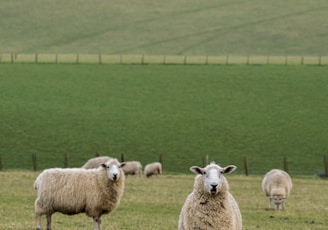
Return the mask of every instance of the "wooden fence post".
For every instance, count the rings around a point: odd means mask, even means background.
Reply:
[[[95,152],[95,157],[99,157],[100,155],[98,151]]]
[[[244,156],[244,160],[243,158],[244,162],[244,166],[245,174],[247,177],[249,174],[248,161],[247,156]]]
[[[102,64],[102,57],[101,53],[99,53],[98,58],[99,65],[100,64]]]
[[[68,166],[69,160],[67,152],[65,152],[64,155],[64,168],[67,168]]]
[[[328,177],[328,158],[326,154],[324,157],[324,161],[325,173],[325,177]]]
[[[283,161],[284,159],[284,168],[285,172],[289,173],[288,162],[288,158],[285,154]]]
[[[164,167],[163,156],[161,153],[159,156],[159,162],[161,163],[162,167],[162,171],[164,171]]]
[[[37,171],[37,158],[36,153],[32,153],[32,157],[33,169],[35,171]]]
[[[203,159],[203,166],[204,168],[207,164],[208,166],[208,163],[209,159],[208,154],[204,156]]]
[[[125,160],[124,153],[121,153],[121,162],[125,162]]]
[[[3,170],[2,157],[0,154],[0,171],[2,171]]]

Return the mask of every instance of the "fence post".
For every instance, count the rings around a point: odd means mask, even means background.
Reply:
[[[328,177],[328,158],[326,154],[324,157],[324,161],[325,173],[325,177]]]
[[[289,173],[288,162],[288,158],[285,154],[284,159],[284,170],[288,173]]]
[[[35,171],[37,171],[37,158],[36,153],[32,153],[32,157],[33,169]]]
[[[163,160],[163,156],[161,153],[159,156],[159,162],[161,163],[162,167],[162,171],[164,171],[164,166],[163,162],[164,164]]]
[[[243,158],[244,164],[245,176],[248,176],[249,175],[248,162],[247,156],[244,156],[244,160]]]
[[[204,156],[203,159],[203,166],[204,168],[207,164],[208,166],[208,163],[209,159],[208,154]]]
[[[0,171],[2,171],[3,170],[2,157],[0,154]]]
[[[65,152],[64,155],[64,168],[67,168],[68,167],[68,163],[69,161],[67,152]]]
[[[99,157],[100,155],[98,151],[96,151],[95,154],[96,157]]]
[[[125,162],[125,160],[124,153],[121,153],[121,162]]]

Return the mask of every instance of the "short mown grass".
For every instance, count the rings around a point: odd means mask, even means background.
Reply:
[[[248,230],[258,229],[265,230],[279,229],[284,230],[326,229],[328,222],[326,214],[328,210],[327,205],[328,200],[326,193],[328,186],[328,181],[310,177],[292,177],[294,186],[290,197],[287,201],[286,209],[278,212],[268,209],[268,201],[261,189],[262,176],[244,176],[231,174],[227,176],[230,186],[230,190],[239,204],[243,219],[243,229]],[[149,179],[129,176],[126,180],[125,192],[120,205],[114,213],[102,217],[103,230],[125,229],[134,230],[168,230],[177,229],[177,225],[180,211],[186,197],[192,190],[194,175],[191,173],[187,175],[164,175]],[[12,230],[23,229],[35,229],[34,203],[36,192],[33,188],[33,183],[39,172],[23,171],[0,172],[0,214],[1,218],[0,229]],[[61,229],[70,230],[91,229],[93,225],[92,219],[83,214],[68,216],[57,213],[53,215],[53,230]],[[46,219],[43,217],[43,225]]]

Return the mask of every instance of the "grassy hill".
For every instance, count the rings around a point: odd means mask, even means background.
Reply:
[[[327,20],[328,2],[324,0],[318,0],[262,1],[258,0],[248,1],[237,0],[227,1],[220,0],[216,1],[176,1],[172,0],[164,1],[139,0],[133,1],[104,1],[100,0],[88,1],[58,1],[46,0],[42,1],[28,0],[12,1],[0,0],[0,52],[37,53],[95,53],[120,54],[194,55],[326,55],[328,50],[327,41],[328,35],[324,26]]]
[[[327,67],[313,66],[238,66],[198,65],[194,66],[172,65],[60,65],[2,64],[0,75],[1,120],[0,125],[0,151],[4,168],[32,169],[31,153],[37,153],[40,168],[63,166],[64,153],[69,153],[69,166],[80,166],[97,151],[101,154],[118,157],[124,152],[127,160],[140,160],[143,164],[158,160],[160,154],[164,155],[165,171],[186,173],[191,165],[201,165],[203,156],[208,154],[210,159],[222,164],[237,164],[239,172],[243,172],[243,157],[248,156],[251,173],[262,172],[274,167],[282,168],[284,155],[289,156],[289,168],[292,173],[313,174],[323,170],[323,155],[327,154],[328,129],[327,125],[328,109],[326,102],[328,95]]]

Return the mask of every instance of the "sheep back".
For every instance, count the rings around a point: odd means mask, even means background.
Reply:
[[[140,162],[138,161],[128,161],[123,163],[125,163],[125,164],[122,168],[122,169],[126,176],[127,175],[141,175],[142,173],[142,166]]]
[[[102,164],[106,162],[111,159],[113,158],[106,156],[99,156],[101,157],[97,157],[89,159],[82,167],[83,168],[88,169],[97,168]]]
[[[108,180],[106,169],[102,167],[88,170],[84,169],[61,169],[57,168],[44,170],[37,178],[33,186],[37,189],[38,196],[35,202],[36,213],[43,214],[51,214],[55,212],[59,212],[70,215],[84,212],[91,217],[96,217],[102,214],[114,211],[118,206],[124,190],[124,173],[121,171],[121,175],[117,181]]]
[[[161,175],[162,173],[162,166],[160,162],[152,162],[154,163],[147,164],[144,169],[144,173],[146,177],[149,177],[153,175]]]

